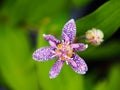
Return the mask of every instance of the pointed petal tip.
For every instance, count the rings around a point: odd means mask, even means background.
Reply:
[[[55,77],[49,76],[50,79],[53,79]]]
[[[79,74],[83,74],[81,75],[87,74],[85,73],[89,70],[83,70],[77,71],[73,70]]]
[[[49,74],[49,78],[52,79],[56,78],[57,76],[56,74],[55,76],[53,71],[50,71]]]
[[[55,57],[55,54],[51,52],[54,51],[54,48],[50,46],[46,46],[48,47],[43,47],[38,49],[34,52],[32,56],[34,60],[41,61],[45,61],[50,60]]]
[[[37,60],[36,57],[37,56],[33,53],[32,55],[32,59],[35,60]]]
[[[83,73],[79,73],[83,75],[87,73],[85,72],[81,72]]]
[[[70,22],[75,22],[75,20],[73,18],[68,21]]]
[[[52,79],[56,78],[58,76],[53,76],[50,74],[49,73],[49,78]]]
[[[74,52],[81,51],[83,51],[87,49],[88,48],[88,44],[79,43],[77,44],[71,44],[71,45],[74,50]]]
[[[38,60],[38,57],[35,53],[35,51],[32,56],[32,59],[36,61],[40,61],[42,60]]]
[[[67,42],[73,43],[74,40],[76,35],[76,25],[74,19],[70,19],[68,22],[67,21],[63,28],[62,35],[62,41],[63,39],[66,43]]]

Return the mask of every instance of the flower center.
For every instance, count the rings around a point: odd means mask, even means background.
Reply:
[[[72,56],[73,48],[68,44],[66,43],[62,43],[57,45],[57,49],[55,51],[57,55],[58,55],[61,60],[65,61],[67,57],[68,58],[71,58]]]

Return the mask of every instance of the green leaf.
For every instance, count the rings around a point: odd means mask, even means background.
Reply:
[[[0,53],[1,60],[0,61],[0,67],[3,77],[5,81],[8,85],[8,86],[14,90],[38,90],[38,84],[36,76],[36,73],[34,68],[34,64],[30,58],[33,58],[29,56],[31,56],[31,54],[29,50],[29,44],[25,35],[26,34],[22,32],[24,31],[18,30],[17,32],[17,30],[13,32],[12,30],[8,29],[1,32],[0,31],[1,36],[0,34],[0,42],[1,40],[0,48],[1,52]]]
[[[115,66],[114,64],[110,70],[109,75],[109,79],[108,82],[109,80],[108,84],[109,88],[108,90],[119,90],[120,88],[120,76],[119,78],[120,72],[120,64],[115,64]]]
[[[84,35],[86,31],[93,28],[97,28],[102,30],[104,34],[104,41],[111,37],[111,35],[113,35],[117,30],[120,26],[120,20],[117,19],[120,18],[120,8],[119,10],[120,6],[120,1],[116,2],[117,1],[109,1],[103,5],[91,14],[81,19],[77,20],[76,25],[77,23],[77,35]],[[118,46],[119,48],[118,42],[113,42],[109,43],[105,45],[98,47],[89,46],[88,50],[87,50],[84,52],[83,53],[84,56],[91,59],[109,57],[109,58],[115,55],[115,56],[118,55],[119,51]],[[91,53],[94,52],[96,53]]]
[[[85,34],[86,31],[92,28],[96,28],[101,29],[104,33],[105,38],[104,38],[105,40],[109,38],[120,26],[120,20],[117,19],[120,18],[120,13],[119,15],[120,11],[120,8],[119,10],[120,6],[120,1],[116,2],[112,1],[109,1],[103,5],[91,14],[81,19],[78,19],[76,23],[77,25],[77,35],[81,35]]]
[[[111,40],[113,41],[107,43],[104,45],[102,45],[98,47],[89,47],[86,51],[80,52],[79,51],[80,56],[84,57],[89,60],[103,60],[108,59],[109,61],[109,58],[115,58],[119,57],[120,49],[119,47],[120,43],[119,41],[115,41]],[[91,53],[91,52],[95,52],[96,53]]]
[[[94,90],[119,90],[120,88],[120,81],[119,74],[120,76],[120,72],[119,68],[120,70],[120,65],[119,64],[116,64],[112,65],[112,66],[109,71],[108,76],[105,80],[99,81],[99,83],[97,83],[97,84],[94,88]]]
[[[19,0],[12,2],[14,1],[9,1],[9,0],[7,1],[6,2],[1,11],[1,14],[7,18],[8,20],[9,25],[14,26],[15,26],[22,23],[24,24],[25,22],[25,24],[34,25],[36,26],[36,24],[39,25],[39,21],[40,22],[42,18],[49,17],[49,16],[51,17],[55,17],[60,14],[64,12],[66,13],[67,12],[65,8],[65,4],[68,3],[63,0],[55,1],[57,0],[44,0],[46,1],[40,0]]]
[[[80,7],[85,5],[91,2],[93,0],[72,0],[72,2],[76,7]]]
[[[93,90],[109,90],[108,87],[107,81],[103,80],[105,81],[99,81],[99,83],[97,83],[97,84],[94,88]]]

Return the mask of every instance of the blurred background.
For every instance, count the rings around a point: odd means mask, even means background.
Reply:
[[[0,90],[120,90],[120,19],[120,0],[0,0]],[[56,59],[50,61],[44,62],[37,62],[32,59],[32,53],[37,49],[42,47],[50,45],[42,38],[42,34],[51,34],[55,36],[60,39],[63,26],[70,18],[74,18],[76,20],[77,32],[77,38],[85,34],[86,31],[90,29],[95,28],[101,29],[104,33],[104,42],[99,46],[93,46],[89,44],[89,48],[85,51],[76,53],[85,60],[88,66],[88,72],[84,75],[80,75],[76,73],[68,66],[64,65],[58,77],[54,79],[49,79],[49,71]],[[86,42],[78,40],[78,43],[82,42],[86,43]]]

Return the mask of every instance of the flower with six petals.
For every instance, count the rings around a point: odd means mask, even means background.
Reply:
[[[38,61],[46,61],[55,57],[57,57],[58,58],[55,63],[51,69],[49,73],[50,78],[55,78],[60,72],[62,67],[65,62],[70,65],[72,69],[76,72],[80,74],[85,74],[88,69],[88,68],[84,60],[76,54],[75,53],[75,52],[80,51],[81,51],[85,50],[88,46],[82,43],[73,43],[74,40],[76,35],[76,25],[74,19],[69,20],[65,25],[64,25],[62,33],[62,40],[61,42],[53,36],[51,35],[47,35],[43,34],[44,39],[48,41],[50,45],[51,46],[44,47],[37,50],[33,53],[33,59],[37,60]]]

